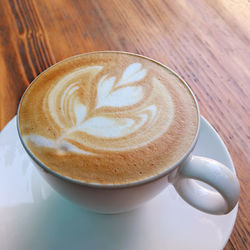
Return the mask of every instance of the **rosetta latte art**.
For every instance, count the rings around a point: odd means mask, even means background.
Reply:
[[[102,74],[103,66],[87,66],[78,68],[59,79],[57,83],[48,91],[42,103],[43,109],[51,123],[57,125],[60,136],[55,139],[49,138],[36,134],[23,135],[24,139],[29,141],[40,147],[54,148],[60,154],[74,153],[81,154],[96,154],[100,151],[110,150],[111,151],[122,151],[140,147],[146,145],[160,136],[167,130],[173,120],[174,112],[174,105],[170,95],[166,88],[158,79],[153,76],[145,80],[149,70],[145,68],[139,63],[133,63],[126,67],[120,76],[112,75],[112,71],[106,74]]]

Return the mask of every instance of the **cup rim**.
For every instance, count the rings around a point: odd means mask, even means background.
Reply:
[[[71,182],[71,183],[93,188],[108,189],[117,189],[128,188],[136,186],[140,186],[154,181],[159,179],[169,174],[175,169],[190,155],[194,148],[197,142],[200,130],[200,119],[201,121],[199,105],[196,98],[190,87],[179,74],[178,74],[173,70],[167,66],[161,63],[156,60],[146,56],[130,52],[110,50],[104,51],[95,51],[86,53],[78,54],[74,56],[69,57],[56,63],[49,67],[32,80],[32,81],[24,92],[22,96],[18,105],[16,120],[17,129],[19,138],[25,150],[32,160],[47,173],[52,175],[60,179]],[[19,120],[19,116],[21,104],[24,97],[26,93],[30,88],[36,79],[42,75],[49,69],[53,68],[58,64],[74,58],[79,57],[90,54],[100,54],[107,53],[117,53],[130,55],[143,58],[153,62],[159,65],[174,74],[187,89],[191,95],[193,99],[196,106],[198,121],[197,127],[196,134],[190,147],[181,158],[170,167],[156,175],[151,176],[137,181],[127,183],[117,184],[108,184],[94,183],[84,182],[84,181],[71,178],[72,177],[65,176],[55,171],[48,167],[42,162],[30,151],[28,147],[25,143],[23,139],[20,131]]]

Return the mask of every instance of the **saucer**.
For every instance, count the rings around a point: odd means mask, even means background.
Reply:
[[[115,215],[103,215],[90,212],[66,200],[54,191],[39,175],[22,147],[17,134],[16,125],[16,117],[14,117],[3,130],[0,134],[0,249],[9,250],[24,250],[31,249],[38,250],[67,249],[76,250],[80,249],[95,250],[164,250],[168,249],[172,250],[195,249],[210,250],[223,249],[229,238],[235,222],[238,206],[228,214],[219,216],[206,214],[195,209],[183,201],[171,185],[152,200],[140,208],[131,212]],[[200,136],[193,154],[214,158],[223,163],[235,172],[231,158],[221,138],[206,120],[202,117]]]

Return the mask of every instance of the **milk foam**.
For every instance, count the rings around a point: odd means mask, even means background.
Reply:
[[[80,149],[70,143],[66,141],[63,141],[60,139],[56,141],[40,136],[31,134],[32,135],[29,135],[23,136],[24,141],[27,142],[31,142],[35,144],[35,145],[39,147],[43,147],[55,149],[57,150],[57,153],[62,154],[69,152],[71,152],[81,154],[93,155],[93,153],[90,153]]]
[[[65,126],[58,115],[57,111],[58,107],[57,101],[59,98],[60,102],[60,110],[63,114],[64,115],[73,111],[69,109],[71,103],[74,99],[74,95],[79,88],[80,87],[76,85],[80,82],[76,79],[78,79],[83,75],[89,72],[92,72],[93,76],[94,77],[102,68],[102,66],[94,66],[90,67],[86,67],[78,69],[73,72],[72,72],[60,79],[56,85],[51,91],[48,95],[48,100],[45,101],[44,104],[49,106],[49,111],[51,115],[55,121],[60,127],[64,128]],[[78,112],[75,109],[74,112],[78,118],[80,114],[77,113],[82,113],[82,111]],[[71,121],[74,118],[70,115]],[[45,109],[44,107],[45,111],[46,113],[46,107]],[[63,88],[66,86],[66,89]],[[48,101],[47,103],[45,102]]]
[[[65,153],[72,152],[86,155],[86,151],[78,149],[71,144],[65,147],[66,140],[75,141],[83,146],[85,145],[84,137],[75,139],[73,134],[78,132],[105,139],[119,139],[134,134],[144,127],[144,131],[154,129],[154,125],[160,117],[161,107],[156,103],[151,102],[145,105],[142,101],[146,95],[145,85],[142,81],[147,74],[147,70],[143,68],[140,63],[132,63],[124,71],[120,79],[110,74],[106,74],[100,78],[96,86],[96,98],[94,108],[89,107],[78,95],[82,85],[87,84],[79,81],[87,73],[92,75],[92,80],[98,73],[101,74],[102,66],[97,65],[85,67],[76,70],[60,79],[54,87],[50,91],[47,98],[44,99],[44,107],[49,107],[49,112],[55,123],[63,129],[63,133],[58,140],[53,141],[38,135],[32,135],[27,138],[40,147],[48,147],[56,149],[66,148]],[[145,137],[140,144],[137,140],[136,145],[131,145],[132,148],[147,144],[166,131],[172,120],[174,115],[174,106],[171,97],[166,89],[159,80],[152,78],[152,85],[162,85],[161,88],[164,92],[163,98],[168,101],[168,120],[165,120],[164,129],[155,132],[149,137]],[[106,112],[92,115],[90,114],[104,107],[111,107],[116,109]],[[127,149],[125,144],[120,149],[121,150]],[[150,95],[154,93],[154,88],[152,88]],[[123,113],[119,116],[119,111]],[[119,150],[117,146],[114,150]],[[156,90],[159,87],[155,86]],[[58,110],[58,103],[60,107]]]

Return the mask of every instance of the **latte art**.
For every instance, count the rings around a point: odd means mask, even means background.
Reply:
[[[174,84],[177,78],[170,72],[155,63],[143,58],[120,53],[91,54],[64,61],[55,65],[38,77],[24,96],[20,109],[19,121],[22,137],[30,149],[40,160],[53,169],[74,178],[90,182],[102,182],[115,183],[116,176],[119,182],[130,182],[138,175],[148,174],[149,168],[158,165],[151,175],[165,167],[175,159],[172,151],[185,132],[184,120],[189,115],[193,115],[196,119],[191,121],[193,127],[190,135],[193,140],[197,125],[197,116],[193,99],[182,84],[176,92]],[[135,173],[129,172],[127,166],[133,162]],[[142,157],[144,153],[150,154],[144,157],[149,159],[149,163],[137,158]],[[184,105],[192,105],[192,112],[186,111]],[[165,159],[165,154],[169,154],[169,159]],[[127,176],[120,178],[127,172]],[[100,173],[95,172],[97,167]],[[177,128],[180,131],[172,131]],[[62,163],[66,166],[58,166]],[[118,158],[122,162],[117,162]],[[117,56],[114,60],[113,56]],[[75,177],[73,173],[77,173]]]
[[[59,137],[54,140],[48,139],[39,135],[32,134],[24,137],[25,140],[29,140],[39,146],[43,146],[57,149],[59,153],[75,152],[76,153],[89,153],[90,149],[111,150],[124,150],[142,146],[148,143],[166,131],[173,117],[174,106],[170,96],[167,90],[162,83],[153,77],[146,87],[143,81],[147,73],[140,63],[132,63],[124,71],[120,79],[115,76],[107,74],[102,76],[102,66],[89,66],[78,69],[58,80],[54,87],[46,95],[43,102],[43,113],[49,112],[49,115],[60,129],[61,133]],[[93,145],[89,142],[85,134],[94,137],[103,138],[102,143]],[[81,93],[87,90],[93,94],[93,99],[85,99],[81,97]],[[164,123],[160,129],[154,125],[164,118]],[[81,81],[88,76],[89,82]],[[119,141],[123,137],[123,144]],[[114,139],[111,144],[109,139]],[[164,105],[164,111],[161,109]],[[98,74],[99,80],[96,79]],[[107,139],[106,143],[103,142]]]

